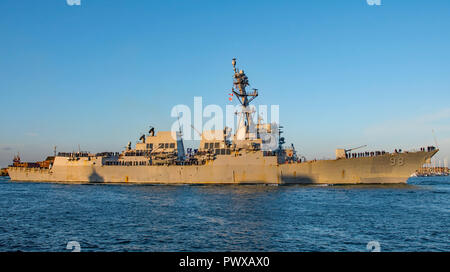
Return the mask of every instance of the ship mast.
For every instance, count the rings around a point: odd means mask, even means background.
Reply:
[[[242,106],[242,110],[241,112],[245,129],[245,140],[249,139],[249,133],[252,120],[251,117],[252,112],[249,106],[252,101],[258,96],[258,90],[253,88],[253,92],[247,92],[246,87],[250,86],[248,79],[243,70],[239,70],[236,66],[236,58],[233,58],[232,63],[234,71],[234,76],[233,87],[232,91],[236,96]],[[238,130],[242,128],[239,126]]]

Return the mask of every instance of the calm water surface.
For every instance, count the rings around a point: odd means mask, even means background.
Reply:
[[[397,186],[148,186],[126,185],[74,185],[12,182],[5,178],[0,178],[0,251],[67,251],[66,246],[69,241],[79,241],[82,251],[365,251],[368,241],[379,241],[382,251],[450,251],[450,177],[430,177],[409,179],[409,185]]]

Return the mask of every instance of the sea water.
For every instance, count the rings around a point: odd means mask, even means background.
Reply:
[[[450,251],[450,177],[409,178],[407,185],[308,186],[265,186],[261,185],[225,186],[104,185],[94,185],[12,182],[7,178],[0,178],[0,251],[69,251],[66,245],[78,244],[81,251],[367,251],[369,243],[377,245],[380,251]]]

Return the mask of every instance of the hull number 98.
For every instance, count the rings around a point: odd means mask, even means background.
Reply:
[[[394,158],[396,157],[391,157],[390,160],[390,165],[392,166],[396,166],[394,165],[400,166],[404,165],[404,158],[402,157]]]

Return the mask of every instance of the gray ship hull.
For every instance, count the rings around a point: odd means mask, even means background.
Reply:
[[[12,181],[58,182],[67,183],[125,183],[148,184],[391,184],[406,183],[408,178],[434,155],[439,150],[429,151],[387,154],[373,157],[366,157],[347,159],[308,161],[310,162],[278,164],[275,157],[266,157],[258,153],[249,152],[238,157],[232,156],[219,156],[214,160],[204,165],[147,165],[131,166],[103,165],[101,157],[75,161],[70,161],[63,157],[57,157],[51,169],[13,167],[7,168]]]

